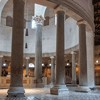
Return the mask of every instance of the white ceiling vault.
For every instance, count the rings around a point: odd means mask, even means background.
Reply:
[[[64,11],[65,10],[67,15],[73,18],[78,21],[83,19],[87,21],[90,25],[92,28],[92,30],[94,26],[93,21],[93,9],[92,0],[24,0],[26,4],[25,5],[25,19],[30,20],[31,20],[33,15],[34,15],[34,3],[40,4],[48,7],[47,8],[47,9],[52,8],[55,10],[61,7],[62,6],[64,7]],[[7,16],[12,16],[13,5],[12,1],[14,0],[1,0],[0,5],[0,9],[1,17],[4,18]],[[28,12],[28,16],[27,18],[27,14]]]
[[[82,19],[88,22],[91,27],[92,27],[92,28],[94,32],[94,17],[93,12],[94,14],[93,10],[94,11],[93,9],[92,0],[46,0],[52,2],[58,5],[59,6],[60,5],[64,6],[64,7],[69,9],[70,11],[71,9],[71,15],[72,13],[71,17],[75,18],[73,17],[78,18],[75,16],[79,16],[78,15],[82,18],[77,20],[77,21],[82,20]],[[73,10],[74,14],[72,12]]]
[[[55,12],[57,9],[61,9],[63,8],[66,13],[67,19],[65,21],[65,49],[69,51],[74,49],[71,49],[78,46],[78,31],[77,21],[83,20],[83,19],[87,21],[89,30],[93,29],[93,14],[91,2],[90,1],[92,0],[24,0],[25,2],[25,6],[24,19],[25,17],[26,21],[30,21],[32,20],[32,16],[34,16],[34,5],[35,3],[43,5],[47,7],[45,13],[45,17],[48,16],[50,17],[50,22],[48,26],[43,27],[43,35],[42,39],[43,45],[43,53],[48,54],[53,53],[51,54],[55,53],[56,49],[56,27],[54,21]],[[6,17],[9,16],[13,17],[13,0],[2,0],[0,3],[0,10],[1,26],[3,27],[0,27],[0,44],[1,42],[0,52],[11,52],[11,34],[9,35],[8,33],[12,33],[12,31],[11,27],[8,27],[2,23],[5,23]],[[35,39],[34,34],[35,36],[35,31],[32,29],[27,30],[29,31],[28,42],[27,42],[29,47],[25,52],[27,55],[28,53],[33,54],[35,52],[34,47]],[[78,49],[77,47],[75,50]],[[86,2],[85,3],[85,4],[82,3]],[[49,44],[46,44],[47,43]]]

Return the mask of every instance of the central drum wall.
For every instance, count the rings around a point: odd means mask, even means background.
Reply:
[[[42,42],[42,46],[43,44],[42,49],[43,53],[55,53],[56,51],[56,27],[55,22],[54,20],[56,19],[52,18],[51,17],[50,22],[48,26],[43,26]],[[69,18],[65,20],[65,49],[68,49],[73,47],[77,45],[78,45],[79,41],[78,43],[79,39],[78,36],[78,28],[77,24],[75,20],[69,17]],[[5,26],[1,26],[0,29],[0,51],[5,52],[11,52],[12,31],[12,28],[10,27]],[[35,52],[35,29],[29,29],[29,36],[25,36],[25,33],[24,36],[24,51],[25,53],[29,53],[30,55],[30,53],[34,54]],[[29,48],[25,49],[25,43],[29,44],[28,45],[28,47]]]

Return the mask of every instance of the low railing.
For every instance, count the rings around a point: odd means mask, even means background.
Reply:
[[[24,88],[35,88],[36,86],[35,79],[36,81],[35,77],[24,77],[23,80],[23,84]],[[0,77],[0,88],[9,88],[10,82],[10,77]],[[46,85],[47,85],[47,78],[45,77],[43,77],[43,84]]]

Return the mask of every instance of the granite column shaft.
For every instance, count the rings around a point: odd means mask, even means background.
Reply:
[[[19,98],[19,96],[23,97],[24,95],[24,91],[25,93],[23,86],[23,45],[24,29],[24,1],[22,0],[13,0],[13,22],[12,37],[12,45],[11,60],[11,78],[10,87],[8,91],[8,97],[18,96]]]
[[[84,23],[80,23],[82,24],[79,24],[79,50],[80,62],[80,66],[79,70],[80,68],[79,79],[79,85],[82,86],[87,86],[88,85],[87,76],[87,54],[86,41],[86,25]]]
[[[76,84],[76,70],[75,57],[75,52],[72,52],[72,84]]]

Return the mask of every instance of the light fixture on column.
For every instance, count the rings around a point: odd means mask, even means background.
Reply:
[[[27,0],[25,1],[26,13],[26,22],[27,22],[28,18],[28,9],[27,4]],[[26,24],[26,31],[25,36],[28,36],[28,27],[27,23]]]
[[[98,64],[98,62],[100,61],[96,60],[96,64]]]
[[[29,68],[34,68],[36,66],[32,63],[29,63]]]
[[[67,66],[70,66],[70,63],[68,59],[67,62]]]
[[[29,44],[25,43],[25,47],[27,50],[28,46],[28,45]]]
[[[25,36],[28,36],[28,28],[26,28],[26,31]]]
[[[7,61],[6,59],[2,65],[3,67],[7,67]]]
[[[51,63],[49,65],[51,68]]]
[[[42,63],[43,68],[44,67],[44,63]]]

